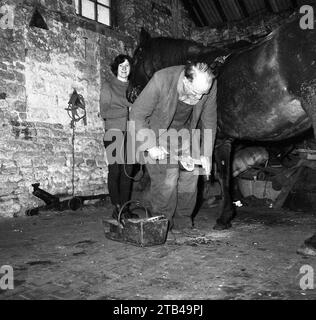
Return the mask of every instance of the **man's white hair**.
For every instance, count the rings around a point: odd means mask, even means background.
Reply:
[[[206,73],[211,79],[215,77],[210,66],[210,65],[205,62],[200,62],[202,61],[196,62],[192,62],[190,61],[186,64],[185,69],[185,77],[190,81],[192,81],[195,77],[197,72],[199,71],[203,73]]]

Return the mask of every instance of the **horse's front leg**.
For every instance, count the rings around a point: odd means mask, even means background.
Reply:
[[[217,166],[219,173],[219,178],[222,190],[222,201],[220,213],[220,217],[218,218],[214,227],[215,230],[222,230],[227,229],[231,227],[231,221],[235,214],[230,193],[231,163],[231,156],[232,140],[228,139],[215,148],[215,158]]]

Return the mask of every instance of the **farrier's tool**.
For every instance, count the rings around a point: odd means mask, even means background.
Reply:
[[[179,164],[184,170],[189,171],[193,171],[196,165],[199,166],[201,166],[202,165],[201,160],[192,158],[193,157],[187,156],[180,156],[182,157],[177,157],[178,159]]]
[[[178,159],[179,166],[180,168],[190,172],[194,171],[196,165],[197,166],[202,166],[202,163],[200,159],[195,159],[190,156],[182,156],[180,157],[176,157],[177,161]],[[206,176],[206,180],[209,180],[209,176],[208,173]]]
[[[180,169],[185,170],[190,172],[194,171],[196,165],[197,166],[202,166],[202,163],[200,159],[195,159],[190,156],[186,155],[187,156],[175,156],[171,155],[162,147],[160,147],[162,151],[164,151],[166,155],[167,158],[172,159],[173,159],[178,162]],[[207,173],[206,178],[208,180],[209,180],[209,176]],[[148,152],[149,151],[145,151],[146,156]]]

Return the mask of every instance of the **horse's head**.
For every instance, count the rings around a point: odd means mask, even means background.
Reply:
[[[152,63],[153,59],[152,60],[153,53],[151,49],[151,37],[148,32],[143,29],[141,31],[139,44],[134,53],[129,84],[127,91],[127,99],[133,103],[136,99],[139,94],[143,89],[146,85],[152,76],[154,72],[154,68]]]
[[[133,103],[137,97],[147,84],[155,72],[163,68],[185,64],[188,60],[195,59],[199,59],[211,64],[218,63],[216,58],[227,54],[227,50],[221,49],[214,47],[206,47],[195,42],[183,39],[175,39],[167,37],[160,37],[152,38],[143,28],[141,31],[139,44],[134,53],[129,84],[127,92],[127,99]]]

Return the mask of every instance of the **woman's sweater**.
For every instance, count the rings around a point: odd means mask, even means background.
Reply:
[[[102,85],[101,89],[100,100],[100,113],[101,117],[105,120],[105,130],[114,129],[119,129],[125,132],[127,122],[128,112],[128,108],[132,106],[126,98],[126,91],[128,86],[128,82],[123,82],[119,80],[114,76],[113,79],[110,83],[106,82]]]

